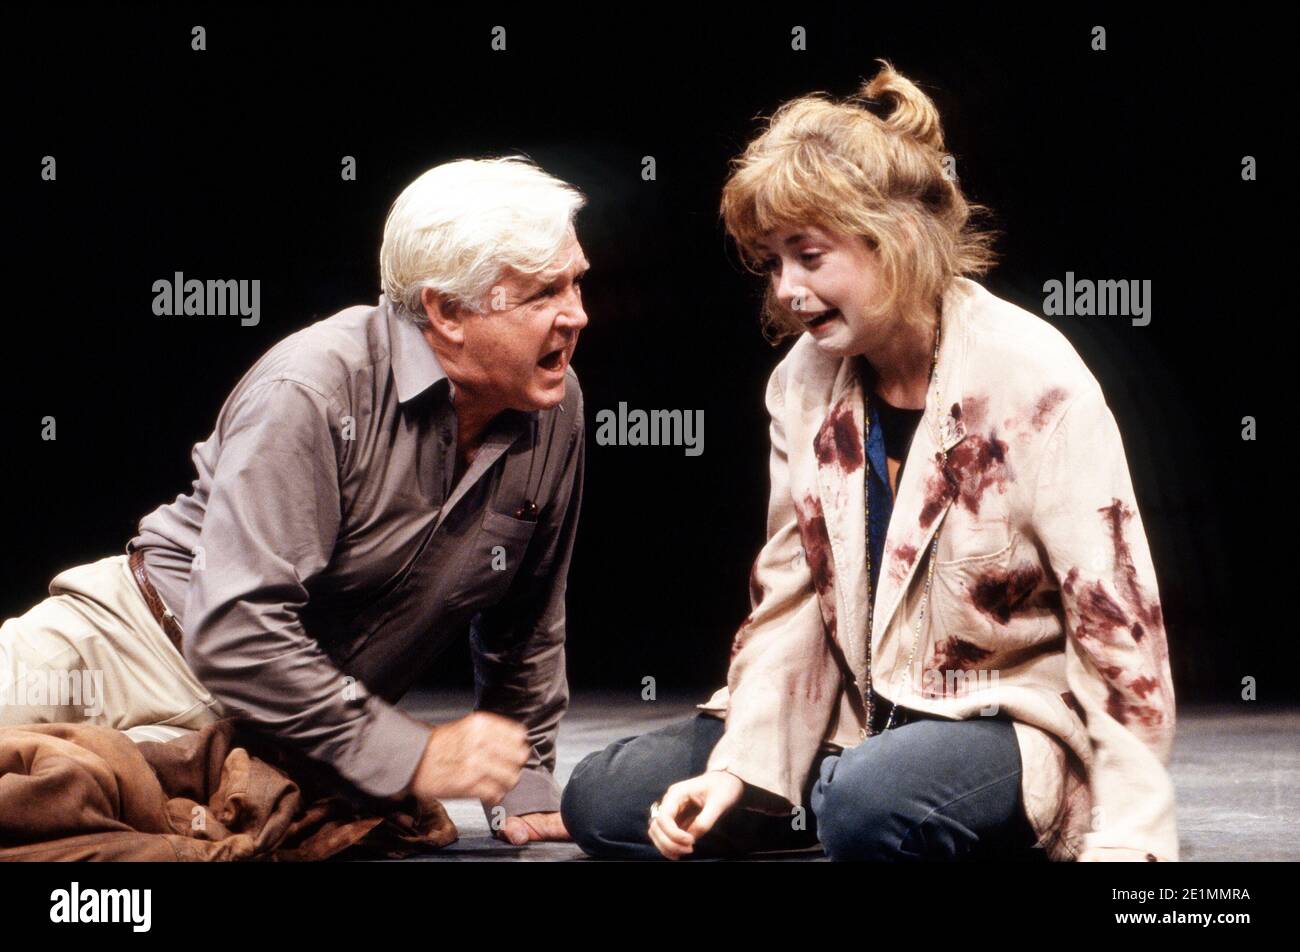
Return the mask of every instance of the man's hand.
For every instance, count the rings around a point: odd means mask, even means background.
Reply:
[[[744,789],[743,781],[728,771],[706,771],[705,774],[671,785],[660,802],[655,818],[650,821],[649,837],[656,848],[667,858],[676,860],[693,852],[696,840],[711,829],[719,818],[740,800]]]
[[[518,723],[489,712],[476,712],[456,721],[434,726],[407,792],[427,809],[438,798],[474,798],[496,803],[516,785],[529,753],[525,729]]]
[[[539,812],[508,817],[500,830],[493,834],[499,838],[504,839],[514,845],[524,845],[530,842],[545,841],[569,841],[571,838],[558,812],[544,813]]]

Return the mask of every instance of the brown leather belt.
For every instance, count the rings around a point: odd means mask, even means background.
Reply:
[[[143,553],[139,548],[129,553],[128,562],[139,589],[153,616],[170,639],[177,652],[183,654],[181,646],[182,631],[175,617],[165,606],[157,591],[149,580],[145,569]]]

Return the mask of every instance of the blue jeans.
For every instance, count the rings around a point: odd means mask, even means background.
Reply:
[[[819,842],[831,860],[883,860],[1046,859],[1042,850],[1032,849],[1035,837],[1023,810],[1020,788],[1021,766],[1012,722],[1004,718],[978,718],[960,721],[936,719],[902,709],[895,727],[839,754],[819,754],[810,772],[804,798],[810,808],[799,824],[795,815],[770,815],[738,807],[729,811],[697,842],[694,857],[732,857],[754,852],[807,848]],[[600,858],[661,858],[647,837],[649,807],[673,783],[705,772],[708,756],[724,732],[723,720],[702,714],[646,734],[623,739],[585,757],[575,769],[563,793],[561,812],[567,829],[584,852]]]

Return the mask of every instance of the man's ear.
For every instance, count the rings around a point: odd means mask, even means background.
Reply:
[[[463,320],[465,312],[445,296],[430,288],[423,288],[421,294],[421,303],[429,323],[428,331],[440,340],[448,344],[461,345],[464,339]]]

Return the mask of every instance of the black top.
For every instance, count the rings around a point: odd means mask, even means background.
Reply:
[[[924,413],[924,409],[911,409],[895,407],[882,398],[876,391],[878,376],[876,370],[864,357],[861,362],[862,380],[871,410],[878,421],[884,440],[886,456],[901,463],[896,478],[901,483],[904,462],[916,429]],[[883,483],[888,489],[889,485],[887,473],[880,473]]]
[[[901,461],[906,459],[907,452],[916,429],[924,413],[924,409],[911,409],[894,407],[874,393],[871,398],[875,402],[884,436],[886,455],[890,458]]]

